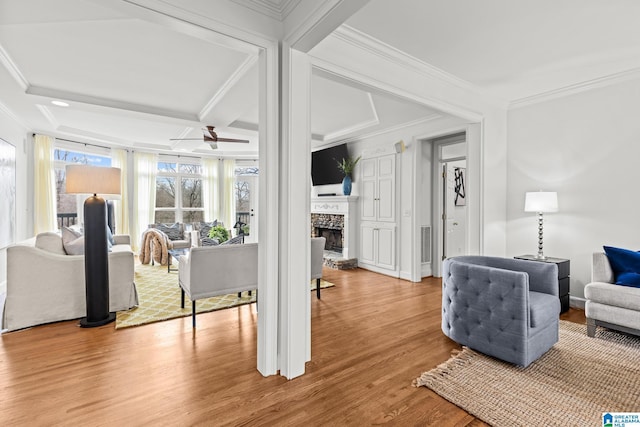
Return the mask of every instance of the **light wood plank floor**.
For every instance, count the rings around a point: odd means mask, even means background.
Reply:
[[[291,381],[279,376],[264,378],[256,370],[256,314],[253,305],[198,315],[198,331],[192,332],[190,317],[116,331],[113,324],[93,329],[80,329],[74,320],[2,335],[0,342],[0,425],[154,425],[368,425],[389,423],[393,425],[485,425],[478,420],[425,388],[412,388],[412,380],[447,359],[457,346],[440,332],[440,279],[426,279],[417,284],[361,270],[342,272],[325,268],[325,279],[336,284],[335,288],[323,290],[321,300],[312,299],[313,356],[305,375]],[[584,323],[584,312],[572,309],[561,318]]]

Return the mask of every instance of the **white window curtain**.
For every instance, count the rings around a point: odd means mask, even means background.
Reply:
[[[56,187],[53,157],[54,138],[43,135],[35,135],[34,142],[34,230],[35,235],[42,232],[55,231],[58,229],[57,224]]]
[[[223,162],[223,208],[222,217],[224,224],[227,229],[232,229],[235,224],[235,159],[225,159]]]
[[[203,178],[202,182],[203,188],[202,198],[203,196],[204,217],[205,221],[210,222],[218,219],[222,220],[220,217],[219,201],[220,203],[219,188],[219,166],[220,162],[218,159],[208,158],[203,158]]]
[[[121,169],[121,199],[114,201],[114,214],[117,234],[130,234],[129,211],[128,176],[128,154],[126,150],[122,149],[111,149],[112,166]]]
[[[146,230],[149,224],[154,222],[156,192],[156,184],[157,166],[158,158],[157,154],[143,153],[134,153],[134,199],[136,202],[132,204],[134,209],[133,222],[131,229],[132,243],[132,248],[135,252],[139,252],[142,232]]]

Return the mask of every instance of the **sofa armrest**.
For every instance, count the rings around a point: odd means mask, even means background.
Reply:
[[[592,256],[592,262],[591,281],[594,282],[615,283],[615,276],[608,260],[608,258],[604,252],[595,252]]]
[[[130,237],[129,235],[121,234],[117,234],[113,236],[116,245],[122,245],[120,244],[130,245]]]

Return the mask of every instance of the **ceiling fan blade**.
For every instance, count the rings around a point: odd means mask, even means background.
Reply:
[[[250,143],[250,141],[248,140],[239,139],[227,138],[217,138],[217,141],[220,142],[224,142],[243,143]]]
[[[170,139],[170,141],[178,141],[195,140],[202,140],[202,138],[177,138],[175,139]]]

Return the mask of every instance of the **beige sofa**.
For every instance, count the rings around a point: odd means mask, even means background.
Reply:
[[[587,336],[594,337],[597,326],[615,329],[640,336],[640,288],[619,285],[615,284],[614,274],[606,254],[597,251],[592,258],[592,281],[586,285],[584,291],[586,300],[585,313],[587,320]]]
[[[7,289],[2,328],[11,331],[41,324],[84,317],[86,313],[84,262],[84,255],[67,255],[64,249],[61,236],[57,233],[47,232],[7,248]],[[115,235],[115,242],[109,255],[110,311],[126,310],[138,304],[138,298],[134,280],[134,255],[127,235]]]

